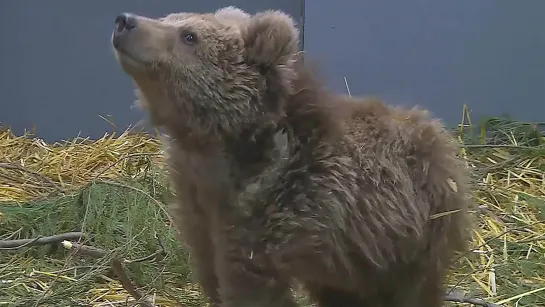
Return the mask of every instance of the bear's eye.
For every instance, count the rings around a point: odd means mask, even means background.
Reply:
[[[193,44],[197,43],[198,40],[196,34],[191,32],[186,32],[182,33],[182,38],[184,42],[189,44]]]

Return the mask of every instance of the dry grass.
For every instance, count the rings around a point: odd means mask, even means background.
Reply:
[[[15,136],[9,131],[5,131],[0,134],[0,162],[8,162],[17,164],[40,175],[19,170],[3,170],[0,174],[2,181],[2,189],[0,189],[0,202],[23,202],[50,195],[50,193],[61,188],[65,190],[71,190],[88,184],[91,180],[99,178],[108,178],[113,179],[122,176],[134,176],[141,170],[142,165],[149,165],[149,161],[155,164],[162,162],[159,141],[146,134],[130,134],[126,132],[118,136],[113,135],[106,135],[102,138],[94,141],[78,138],[65,143],[47,144],[41,139],[33,138],[29,135]]]
[[[190,274],[187,266],[188,256],[177,242],[163,207],[171,197],[163,169],[160,143],[149,135],[125,133],[119,136],[107,136],[95,141],[79,139],[61,144],[48,144],[27,135],[17,137],[6,131],[0,133],[0,187],[0,239],[9,236],[23,238],[79,230],[94,234],[94,241],[85,243],[115,252],[118,257],[136,259],[151,254],[161,242],[167,252],[164,259],[127,264],[126,268],[134,282],[153,297],[158,306],[174,306],[178,301],[187,306],[196,306],[204,304],[195,286],[190,281]],[[531,126],[498,120],[493,132],[481,130],[476,137],[468,136],[468,128],[459,129],[460,140],[467,145],[462,153],[474,171],[474,196],[479,208],[474,214],[479,226],[473,232],[472,252],[461,256],[449,279],[449,287],[506,306],[545,306],[545,155],[545,147],[528,138],[532,131]],[[107,258],[94,259],[70,255],[60,247],[24,247],[15,251],[0,251],[0,306],[33,306],[38,300],[40,306],[122,306],[130,297],[108,271]]]

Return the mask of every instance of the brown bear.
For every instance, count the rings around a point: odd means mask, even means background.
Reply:
[[[118,16],[111,41],[122,69],[136,82],[141,103],[148,110],[153,124],[166,129],[170,171],[179,199],[176,209],[177,225],[190,249],[194,272],[205,294],[213,305],[240,307],[253,306],[296,306],[289,289],[296,282],[302,284],[318,306],[442,307],[444,280],[455,253],[466,249],[469,236],[468,193],[466,166],[457,156],[458,146],[449,133],[424,110],[388,106],[380,101],[336,95],[326,90],[298,49],[299,33],[292,18],[282,12],[270,10],[251,15],[233,6],[210,13],[178,13],[155,19],[125,13]]]

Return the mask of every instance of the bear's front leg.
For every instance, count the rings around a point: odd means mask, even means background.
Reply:
[[[233,226],[223,231],[216,243],[216,270],[220,285],[219,292],[223,307],[296,307],[290,288],[290,280],[280,275],[278,271],[273,267],[264,252],[264,243],[251,238],[252,232],[241,226]]]
[[[189,248],[192,273],[200,286],[204,295],[208,298],[211,307],[215,307],[220,305],[219,296],[217,291],[218,287],[218,282],[214,262],[214,250],[213,241],[211,236],[210,223],[209,219],[198,208],[197,202],[193,199],[191,199],[192,193],[188,190],[185,196],[186,201],[183,205],[179,204],[175,210],[176,224],[181,233],[181,238]]]
[[[210,238],[208,229],[201,227],[194,225],[185,237],[185,241],[190,249],[190,258],[192,271],[204,294],[210,302],[210,307],[216,307],[220,305],[220,302],[218,292],[218,281],[215,270],[214,261],[214,251],[211,238]]]

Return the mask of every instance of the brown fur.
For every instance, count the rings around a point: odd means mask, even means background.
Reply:
[[[297,54],[298,33],[291,18],[281,12],[267,11],[251,16],[230,6],[212,14],[174,13],[158,21],[138,16],[136,29],[116,42],[116,55],[122,67],[134,80],[154,123],[167,129],[171,176],[181,199],[176,209],[178,226],[190,248],[196,277],[213,304],[225,306],[295,306],[289,288],[294,281],[301,282],[320,306],[437,307],[442,305],[443,281],[454,253],[465,249],[468,236],[466,166],[456,157],[457,147],[450,135],[423,110],[391,107],[378,101],[332,95],[325,90]],[[184,43],[183,38],[189,31],[197,35],[197,43]],[[434,219],[435,214],[452,212]]]

